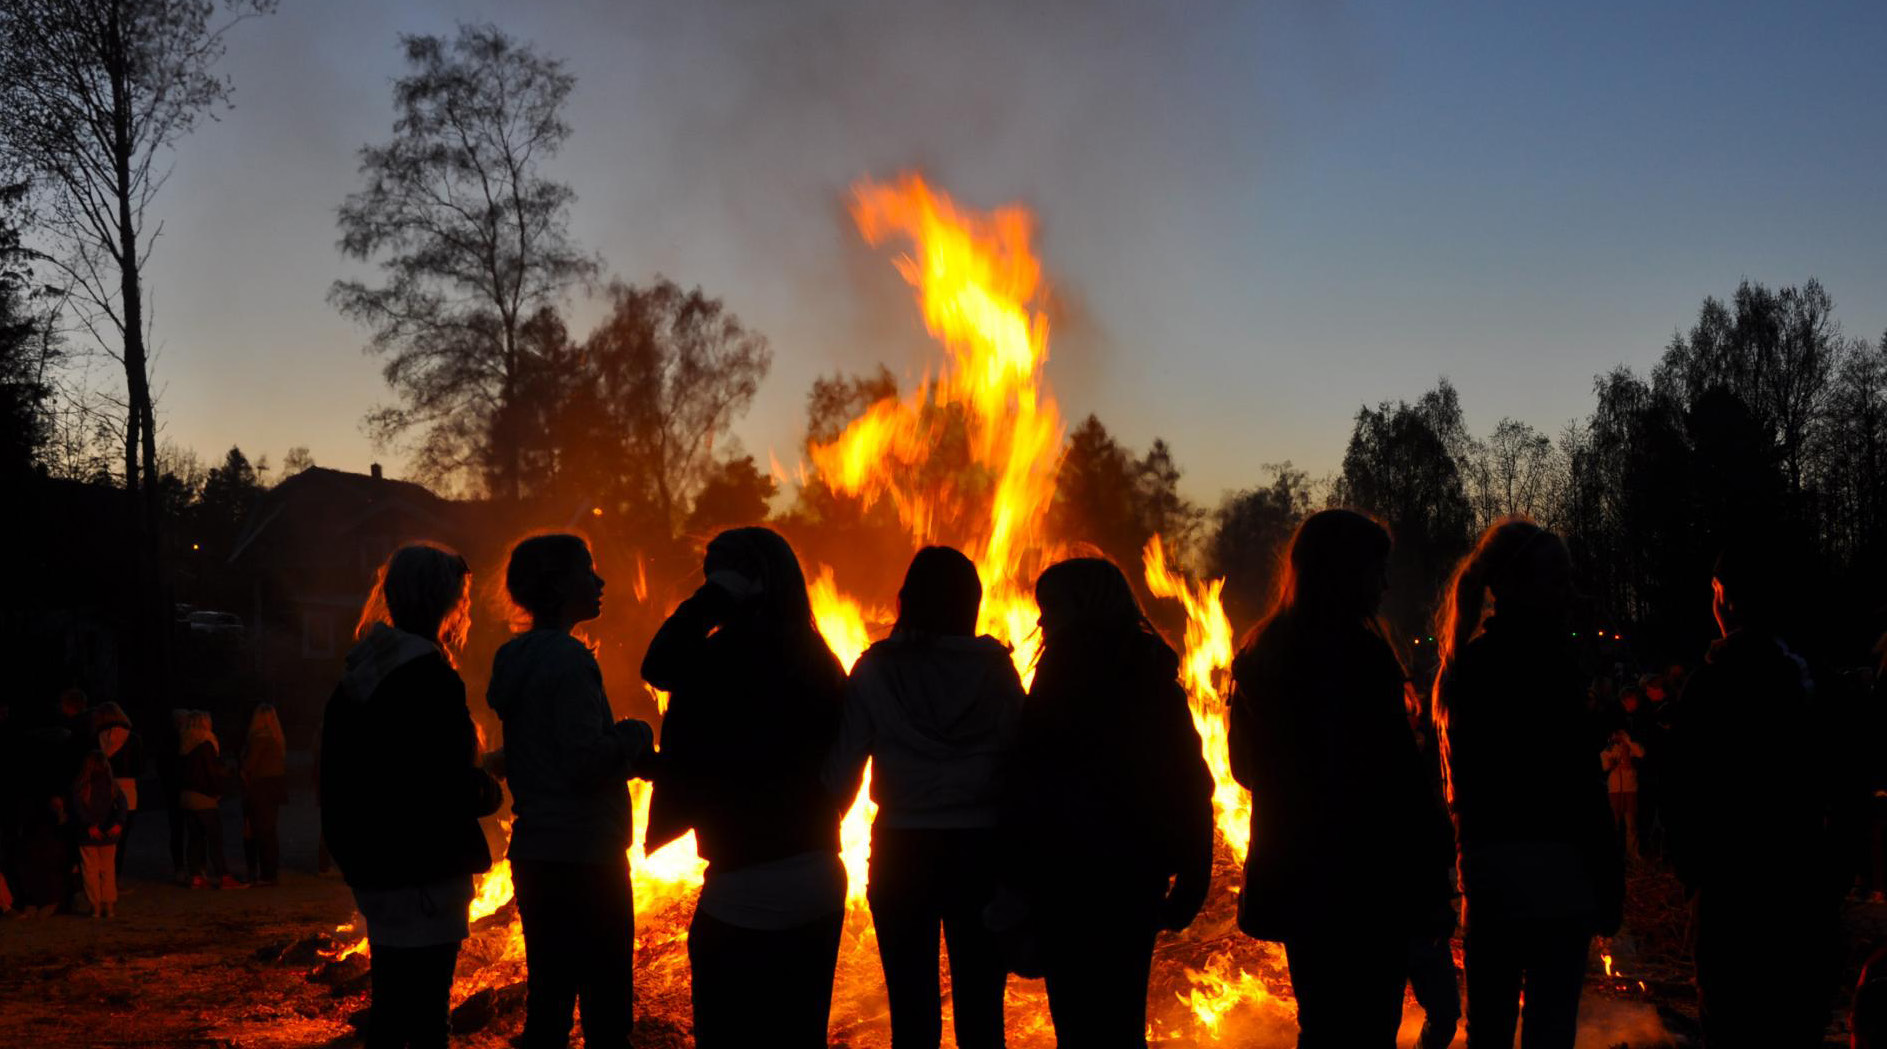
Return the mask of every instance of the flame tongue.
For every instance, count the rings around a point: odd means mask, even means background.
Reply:
[[[1011,642],[1024,673],[1033,661],[1035,613],[1029,594],[1029,571],[1045,546],[1042,525],[1052,494],[1063,429],[1059,408],[1043,382],[1049,325],[1043,309],[1040,264],[1031,249],[1032,218],[1013,206],[982,215],[964,210],[913,174],[890,184],[866,182],[855,187],[852,213],[865,240],[876,246],[896,237],[909,241],[911,251],[895,260],[898,271],[916,288],[926,327],[948,351],[948,368],[904,400],[878,402],[832,443],[812,449],[812,458],[829,485],[869,503],[888,498],[917,545],[952,537],[976,563],[987,587],[980,628]],[[951,426],[961,423],[972,463],[970,475],[938,479],[931,465]]]

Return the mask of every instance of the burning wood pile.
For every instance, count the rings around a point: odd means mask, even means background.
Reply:
[[[1041,267],[1031,249],[1032,215],[1015,206],[984,214],[966,211],[913,175],[891,184],[866,182],[856,187],[851,213],[868,243],[909,242],[895,265],[917,294],[926,326],[947,352],[946,364],[906,398],[880,400],[833,440],[812,450],[813,468],[831,489],[869,505],[888,500],[913,543],[951,542],[975,560],[985,586],[980,629],[1008,642],[1026,683],[1040,645],[1031,586],[1036,574],[1069,551],[1052,548],[1043,529],[1066,427],[1044,377],[1049,335]],[[1247,1044],[1255,1035],[1294,1031],[1294,1005],[1286,995],[1282,950],[1246,938],[1235,928],[1236,894],[1248,845],[1250,798],[1231,778],[1226,748],[1226,691],[1234,643],[1217,582],[1195,583],[1171,565],[1157,535],[1145,548],[1143,568],[1149,592],[1178,602],[1187,614],[1182,672],[1215,786],[1217,845],[1213,894],[1200,918],[1185,933],[1163,937],[1157,950],[1150,992],[1149,1036],[1170,1045]],[[685,1044],[690,1014],[685,933],[704,870],[690,834],[651,855],[643,847],[649,792],[639,781],[632,785],[638,835],[631,852],[637,920],[635,976],[639,1042]],[[465,1034],[522,1017],[523,949],[507,863],[500,861],[480,882],[453,996],[455,1029]],[[843,821],[843,856],[851,887],[830,1025],[835,1045],[888,1045],[888,1007],[865,893],[872,806],[864,790]],[[818,627],[848,669],[893,617],[889,610],[869,608],[841,591],[830,567],[808,565]],[[1006,1013],[1010,1045],[1024,1047],[1054,1043],[1042,983],[1011,978]],[[361,931],[345,926],[319,950],[336,981],[359,980],[368,963]],[[971,491],[926,469],[947,438],[966,446],[981,483]]]

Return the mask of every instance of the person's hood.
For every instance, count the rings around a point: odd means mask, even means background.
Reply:
[[[957,637],[898,632],[869,649],[872,672],[911,725],[924,736],[950,744],[976,738],[994,731],[1003,715],[1006,699],[993,678],[1011,661],[1008,649],[994,637]]]
[[[415,660],[440,653],[437,644],[430,639],[403,631],[383,623],[377,625],[348,652],[341,685],[346,694],[356,702],[366,702],[383,681],[397,669]]]
[[[106,702],[92,709],[89,716],[91,731],[96,734],[111,728],[122,728],[128,731],[132,726],[128,717],[116,702]]]
[[[207,742],[214,752],[221,753],[218,741],[212,730],[195,727],[185,729],[180,742],[179,754],[185,756],[192,754],[198,747]]]
[[[553,630],[534,630],[515,637],[500,648],[495,657],[487,697],[488,704],[501,718],[509,716],[525,698],[533,683],[547,675],[554,676],[567,665],[586,669],[595,660],[583,642],[566,633]]]

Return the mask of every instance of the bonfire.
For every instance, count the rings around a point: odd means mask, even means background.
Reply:
[[[976,562],[986,588],[979,629],[1008,642],[1026,683],[1040,645],[1031,585],[1041,569],[1071,551],[1054,548],[1043,529],[1066,427],[1044,373],[1050,341],[1042,267],[1032,250],[1033,216],[1020,206],[983,213],[966,210],[913,174],[891,183],[863,182],[854,188],[851,215],[869,245],[903,247],[894,264],[913,289],[927,329],[945,351],[942,364],[909,395],[873,404],[831,443],[811,449],[812,468],[833,489],[870,505],[888,501],[916,548],[949,538]],[[1141,567],[1150,593],[1178,602],[1186,616],[1182,672],[1216,789],[1217,855],[1210,901],[1190,930],[1160,937],[1150,990],[1149,1039],[1167,1045],[1227,1046],[1295,1030],[1281,950],[1245,938],[1235,928],[1236,892],[1249,842],[1250,796],[1231,779],[1226,748],[1226,707],[1233,634],[1220,602],[1221,581],[1195,582],[1172,564],[1158,535],[1147,544]],[[636,988],[639,1041],[684,1044],[689,1025],[686,930],[705,867],[689,834],[650,855],[643,842],[649,796],[646,783],[631,783],[638,833],[630,855],[636,906]],[[830,1026],[835,1045],[888,1046],[888,1009],[865,892],[871,819],[868,784],[843,820],[843,857],[851,884]],[[505,861],[480,880],[454,994],[456,1028],[473,1030],[522,1002],[523,947]],[[842,592],[830,566],[806,565],[818,627],[848,669],[893,618],[892,610],[867,606]],[[1054,1044],[1042,982],[1011,978],[1007,998],[1008,1041],[1018,1049]],[[974,492],[928,482],[925,467],[941,443],[945,425],[964,426],[973,463],[987,483]],[[365,941],[345,926],[333,956],[363,953]]]

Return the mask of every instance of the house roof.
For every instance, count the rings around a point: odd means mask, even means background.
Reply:
[[[316,466],[289,477],[268,491],[250,514],[230,553],[230,563],[236,563],[269,535],[287,515],[314,504],[338,515],[341,531],[351,530],[380,514],[397,509],[444,528],[449,527],[451,504],[420,484]]]

